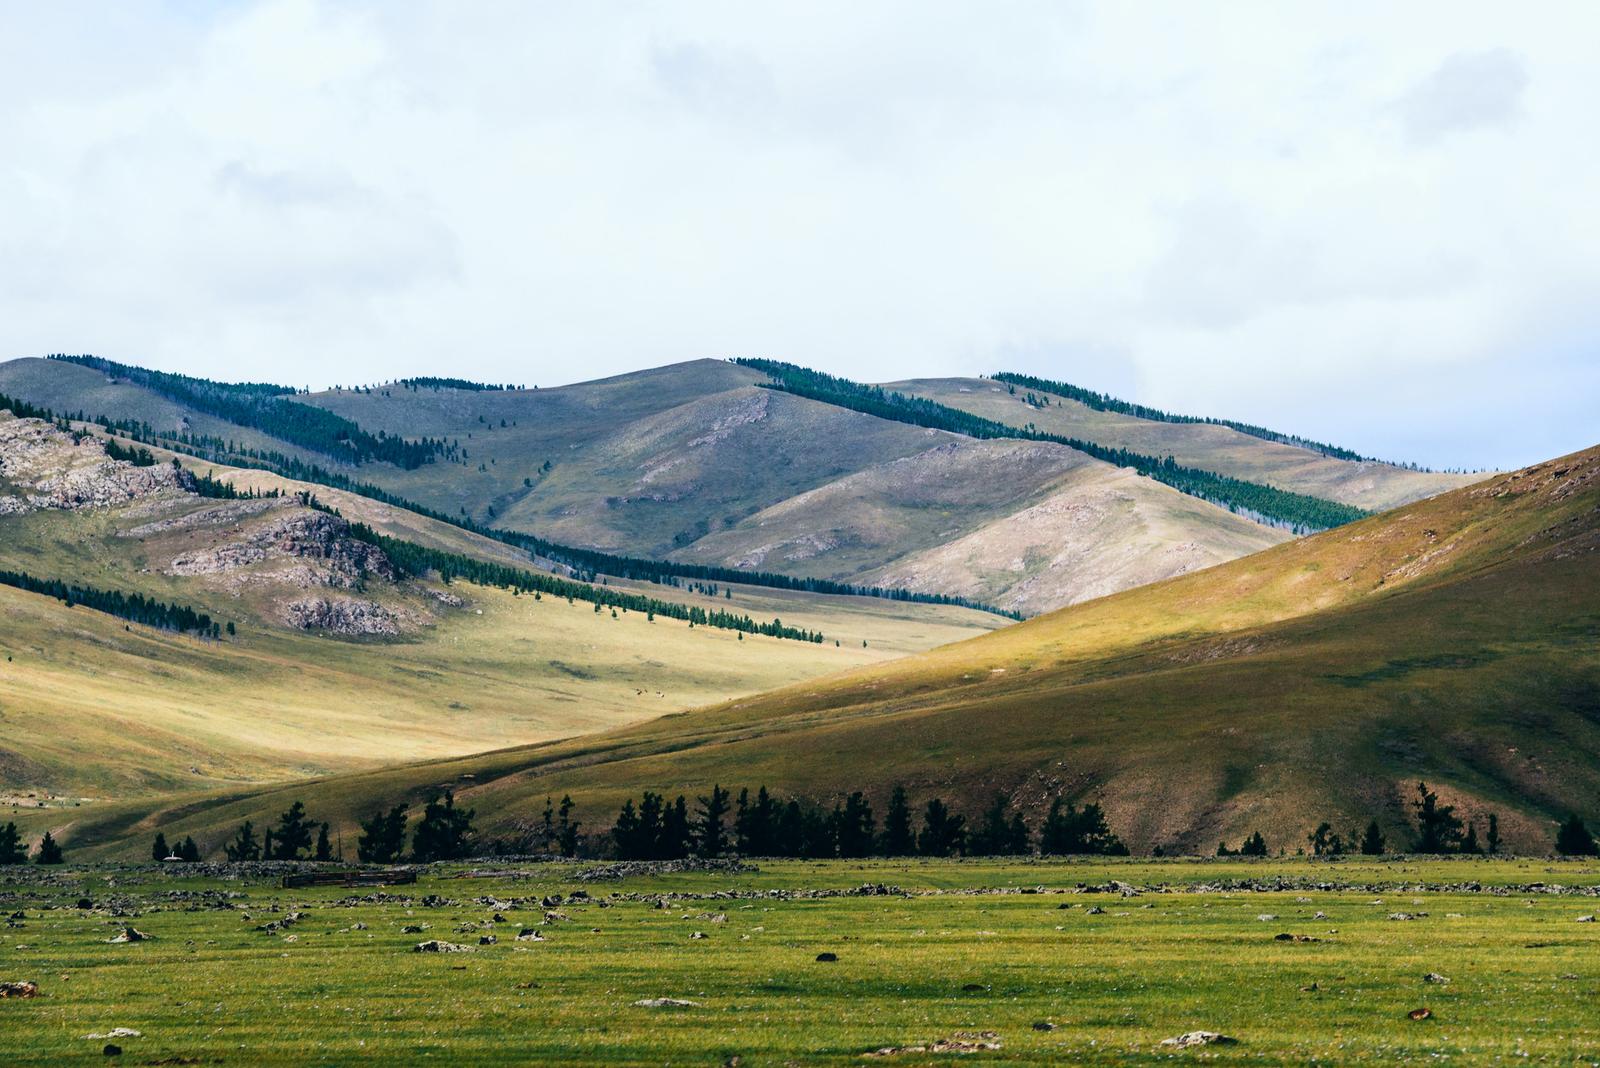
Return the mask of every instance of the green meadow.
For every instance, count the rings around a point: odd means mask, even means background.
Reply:
[[[1597,912],[1600,865],[1527,859],[1286,860],[757,862],[743,870],[616,874],[606,863],[455,865],[424,869],[414,886],[287,889],[260,867],[6,869],[0,887],[0,982],[35,981],[39,997],[0,999],[0,1064],[102,1063],[109,1042],[128,1064],[558,1063],[657,1064],[919,1064],[946,1061],[1140,1063],[1190,1058],[1211,1063],[1481,1062],[1516,1059],[1592,1064],[1600,1054],[1600,926],[1578,921]],[[1179,1051],[1162,1040],[1201,1029],[1233,1040]],[[470,947],[464,952],[415,952],[430,939]],[[129,924],[150,939],[110,943]],[[116,1027],[139,1035],[105,1038]]]

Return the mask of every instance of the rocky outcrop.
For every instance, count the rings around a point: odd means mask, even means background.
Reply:
[[[308,597],[288,602],[283,608],[283,620],[290,626],[305,630],[319,630],[349,636],[379,635],[390,636],[399,634],[399,621],[395,614],[381,605],[372,601],[344,598]]]
[[[190,475],[166,463],[143,467],[110,458],[99,440],[89,435],[78,439],[43,420],[0,418],[0,516],[48,509],[71,510],[113,506],[163,493],[180,494],[190,486]]]
[[[227,540],[177,553],[164,569],[169,574],[184,576],[226,575],[273,560],[289,566],[261,571],[261,578],[307,588],[318,586],[353,589],[369,576],[392,582],[399,577],[388,557],[375,546],[349,536],[349,524],[341,518],[305,508],[287,497],[263,521],[242,529]]]

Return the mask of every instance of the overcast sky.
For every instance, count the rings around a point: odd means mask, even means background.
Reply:
[[[0,0],[0,356],[83,351],[178,371],[322,386],[428,373],[549,385],[701,356],[767,355],[868,379],[1026,369],[1185,412],[1231,416],[1433,466],[1511,466],[1600,442],[1600,62],[1600,4],[1006,3],[645,4],[202,2],[62,4]]]

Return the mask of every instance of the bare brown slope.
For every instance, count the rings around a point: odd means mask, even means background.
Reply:
[[[1484,476],[1422,472],[1381,462],[1352,462],[1329,457],[1307,449],[1265,440],[1216,424],[1154,422],[1119,413],[1099,411],[1069,399],[1051,396],[1052,404],[1043,408],[1026,403],[1024,388],[1011,393],[1003,383],[977,378],[914,379],[884,385],[888,388],[920,396],[1013,426],[1035,425],[1041,430],[1155,456],[1173,456],[1177,463],[1376,511],[1397,506],[1476,482]]]

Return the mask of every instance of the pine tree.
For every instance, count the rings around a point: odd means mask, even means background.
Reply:
[[[965,817],[952,814],[942,800],[935,798],[928,801],[925,811],[923,828],[918,837],[918,850],[923,855],[940,857],[949,856],[960,851],[965,844]]]
[[[1481,853],[1476,830],[1475,822],[1468,822],[1467,829],[1460,847],[1460,852],[1464,854],[1473,855]]]
[[[806,823],[805,814],[799,800],[791,799],[784,807],[775,833],[774,854],[778,856],[795,857],[804,856],[806,851]]]
[[[152,859],[156,861],[163,861],[172,854],[164,833],[158,832],[155,837],[152,846]]]
[[[398,862],[404,850],[408,805],[400,804],[393,807],[386,813],[381,812],[360,823],[362,832],[357,841],[357,859],[363,863],[392,864]]]
[[[314,853],[314,860],[321,862],[326,862],[334,860],[332,846],[329,837],[329,823],[323,822],[320,826],[316,841]]]
[[[64,863],[64,853],[62,848],[47,829],[42,839],[34,862],[39,865],[58,865]]]
[[[861,791],[855,791],[848,797],[835,824],[835,837],[837,842],[838,856],[846,858],[858,858],[870,855],[873,848],[875,823],[871,807]]]
[[[1041,852],[1047,855],[1127,855],[1128,849],[1111,830],[1101,807],[1095,802],[1087,803],[1081,811],[1058,796],[1053,802],[1041,828],[1040,843]]]
[[[1243,856],[1264,857],[1269,855],[1269,850],[1264,838],[1258,830],[1244,841],[1237,854]]]
[[[1498,827],[1498,818],[1496,813],[1490,813],[1487,818],[1488,826],[1486,837],[1487,853],[1491,855],[1496,855],[1500,852],[1501,839]]]
[[[302,852],[310,849],[313,842],[311,824],[306,820],[303,802],[297,800],[280,816],[279,823],[273,838],[273,847],[268,859],[293,861],[300,859]]]
[[[657,849],[658,859],[678,859],[688,856],[693,839],[687,803],[684,795],[680,794],[672,804],[663,809],[660,836]]]
[[[564,795],[560,808],[556,839],[556,843],[562,857],[572,857],[576,856],[578,846],[580,823],[570,818],[575,805],[569,795]]]
[[[476,811],[469,809],[456,809],[452,791],[446,791],[442,800],[436,796],[426,803],[423,815],[413,835],[412,850],[414,858],[419,862],[425,862],[459,859],[470,854],[473,831],[471,823]]]
[[[714,784],[710,797],[702,796],[698,799],[694,839],[698,856],[709,858],[720,856],[726,848],[726,832],[723,822],[729,811],[729,792]]]
[[[1386,840],[1375,818],[1369,824],[1360,842],[1360,851],[1361,855],[1375,856],[1385,854]]]
[[[1453,852],[1458,848],[1462,835],[1462,822],[1454,813],[1454,805],[1439,805],[1437,794],[1429,790],[1425,782],[1419,782],[1417,786],[1418,799],[1412,804],[1417,813],[1418,831],[1413,848],[1413,852],[1425,854],[1443,854]]]
[[[1009,799],[1004,793],[996,793],[990,806],[986,810],[976,830],[968,836],[966,853],[973,856],[1000,855],[1007,851],[1010,836],[1008,820]]]
[[[1575,813],[1559,828],[1556,838],[1556,853],[1566,856],[1595,856],[1599,851],[1595,839],[1582,820]]]
[[[884,821],[881,851],[885,856],[903,856],[915,854],[916,842],[907,795],[903,786],[897,784],[892,791]]]
[[[192,836],[186,836],[183,842],[177,847],[176,854],[183,862],[197,863],[202,859],[200,851]]]
[[[237,833],[235,840],[225,846],[225,855],[230,862],[255,861],[261,859],[261,846],[255,835],[252,822],[246,819]]]
[[[27,860],[27,850],[15,822],[9,822],[0,828],[0,865],[24,864]]]

